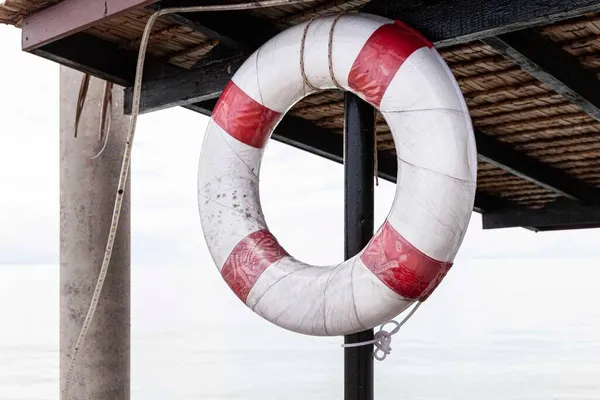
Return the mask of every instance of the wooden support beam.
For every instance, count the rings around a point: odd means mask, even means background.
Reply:
[[[212,115],[212,111],[214,108],[219,98],[212,99],[196,103],[184,105],[182,107],[209,117]]]
[[[480,191],[478,190],[476,194],[476,199],[474,207],[474,211],[479,213],[483,213],[495,210],[510,210],[519,208],[515,203],[501,197],[485,192]]]
[[[526,0],[487,0],[483,2],[476,2],[472,0],[448,0],[444,1],[430,0],[370,0],[361,11],[404,21],[426,35],[439,48],[471,41],[500,34],[551,23],[584,15],[590,12],[600,11],[600,0],[567,0],[563,1],[549,0],[530,1]],[[279,29],[270,23],[240,12],[229,12],[225,13],[201,13],[185,16],[192,24],[187,26],[199,25],[208,30],[207,36],[220,40],[218,36],[233,40],[238,44],[256,48],[270,38],[278,33]],[[204,0],[163,0],[163,7],[211,4]],[[468,24],[463,23],[468,20]]]
[[[482,41],[499,53],[512,60],[537,79],[551,87],[569,101],[575,104],[595,119],[600,120],[600,83],[595,72],[584,68],[577,58],[561,48],[559,45],[532,29],[509,33],[502,35],[483,39]]]
[[[132,9],[148,5],[158,0],[82,0],[65,0],[25,18],[22,28],[22,49],[29,52],[44,45],[58,40],[98,24],[105,20],[115,17]]]
[[[363,7],[362,11],[401,20],[419,31],[435,43],[438,48],[477,40],[518,30],[557,22],[565,19],[582,16],[589,13],[600,11],[600,0],[490,0],[481,1],[467,0],[373,0]]]
[[[471,41],[579,16],[592,12],[600,11],[600,0],[539,0],[534,2],[526,0],[488,0],[482,3],[469,0],[449,0],[442,2],[435,0],[407,1],[389,0],[372,0],[361,11],[402,20],[422,32],[440,47]],[[23,50],[28,51],[78,32],[133,9],[153,4],[159,0],[109,0],[99,1],[77,0],[65,0],[26,18],[23,24]],[[220,13],[212,12],[210,14],[176,15],[170,17],[180,23],[201,31],[211,38],[216,39],[232,48],[241,49],[250,44],[254,49],[279,31],[269,22],[250,16],[243,12]],[[163,0],[162,7],[210,4],[202,0]]]
[[[550,207],[534,210],[506,210],[489,212],[482,215],[482,219],[483,229],[495,229],[528,226],[536,226],[535,231],[546,231],[596,228],[600,227],[600,205],[594,205],[585,206],[579,205],[569,205],[571,206]]]
[[[211,64],[202,69],[184,70],[174,74],[167,78],[145,81],[142,86],[142,93],[140,103],[140,113],[145,113],[171,107],[201,102],[205,100],[218,98],[221,94],[223,89],[237,70],[246,59],[242,55],[228,60]],[[133,87],[125,89],[125,114],[131,114]]]
[[[117,45],[99,38],[82,32],[67,37],[59,41],[53,42],[32,50],[32,53],[44,58],[117,84],[123,86],[130,86],[134,81],[137,58],[137,53],[121,49]],[[151,57],[147,57],[145,65],[145,76],[152,78],[165,77],[172,73],[181,69],[175,66],[160,62]]]
[[[545,164],[514,149],[509,145],[489,136],[477,131],[475,134],[479,159],[507,171],[511,173],[570,199],[592,204],[600,203],[600,189],[577,180],[561,170]]]

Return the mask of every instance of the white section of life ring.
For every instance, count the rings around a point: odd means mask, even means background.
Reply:
[[[414,302],[426,300],[450,268],[468,227],[475,195],[477,162],[473,130],[465,102],[452,74],[441,57],[427,40],[400,22],[365,14],[347,14],[337,20],[332,41],[332,60],[334,77],[344,89],[353,92],[379,109],[390,127],[399,159],[395,199],[387,219],[366,248],[353,258],[334,266],[311,266],[288,255],[268,230],[261,208],[259,196],[259,173],[264,147],[274,128],[288,110],[311,91],[304,81],[300,69],[301,40],[306,23],[295,26],[279,34],[261,47],[238,70],[217,104],[207,128],[201,155],[198,179],[198,193],[201,222],[211,256],[225,280],[240,299],[255,312],[275,324],[289,330],[310,335],[344,335],[381,325],[402,312]],[[336,17],[324,17],[313,21],[307,32],[304,55],[306,77],[312,85],[322,90],[336,88],[329,72],[328,53],[330,29]]]

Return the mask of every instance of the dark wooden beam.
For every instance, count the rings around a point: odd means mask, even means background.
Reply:
[[[539,0],[535,1],[519,0],[488,0],[481,2],[470,0],[371,0],[361,11],[404,21],[424,34],[435,43],[438,48],[450,46],[504,33],[547,24],[584,15],[591,12],[600,11],[600,0]],[[246,12],[232,12],[198,13],[184,16],[205,29],[212,30],[216,36],[220,35],[244,45],[250,45],[256,48],[270,38],[278,33],[279,29],[267,21],[250,16]],[[163,0],[162,7],[212,4],[208,0]]]
[[[487,0],[483,2],[468,0],[422,0],[418,1],[372,0],[361,11],[402,20],[422,32],[440,47],[484,38],[580,16],[600,10],[600,0]],[[77,0],[66,0],[29,16],[23,22],[23,49],[27,51],[83,30],[133,9],[156,3],[158,0],[111,0],[99,1]],[[277,33],[277,29],[267,22],[251,16],[244,12],[234,11],[225,13],[219,12],[186,15],[180,14],[172,17],[182,23],[204,31],[208,35],[234,48],[250,44],[255,48],[267,39]],[[203,0],[163,0],[161,7],[199,5],[210,3]]]
[[[401,20],[419,31],[435,43],[437,48],[468,42],[527,28],[554,23],[565,19],[582,16],[588,13],[600,11],[600,0],[486,0],[482,1],[466,0],[373,0],[361,9],[365,12],[385,16],[389,18]]]
[[[80,0],[65,0],[57,4],[44,9],[25,18],[22,27],[22,49],[29,52],[44,45],[58,40],[91,27],[135,8],[142,7],[157,1],[157,0]]]
[[[217,98],[212,99],[197,103],[190,104],[184,105],[182,107],[201,114],[205,116],[210,117],[215,106],[218,100]]]
[[[551,87],[558,93],[596,119],[600,121],[600,82],[593,71],[583,68],[578,59],[563,49],[553,41],[543,36],[534,29],[529,29],[487,38],[481,40],[499,53],[512,60],[537,79]]]
[[[72,68],[112,82],[122,86],[129,86],[134,82],[137,59],[137,53],[121,49],[115,44],[85,33],[77,33],[57,41],[32,50],[33,54]],[[172,73],[181,69],[158,61],[150,57],[145,64],[145,77],[165,77]]]
[[[479,158],[484,161],[507,171],[511,173],[570,199],[576,200],[591,204],[600,203],[600,189],[585,183],[576,179],[559,169],[543,163],[512,148],[511,146],[481,132],[476,132],[476,141]]]
[[[144,81],[142,88],[142,93],[140,101],[140,112],[145,113],[171,107],[201,102],[219,97],[223,89],[237,70],[246,59],[242,55],[223,61],[213,63],[201,69],[185,70],[176,73],[166,78]],[[133,89],[130,87],[125,90],[125,113],[130,114],[131,110]]]
[[[596,228],[600,227],[600,205],[590,205],[586,206],[578,205],[569,205],[571,206],[550,207],[534,210],[506,210],[489,212],[482,214],[482,219],[483,229],[495,229],[528,226],[535,226],[537,231],[548,231],[574,229],[581,229]]]
[[[175,106],[197,103],[211,99],[218,98],[233,75],[244,61],[244,57],[236,57],[229,60],[216,62],[204,67],[180,72],[168,78],[144,81],[140,101],[140,113],[142,114]],[[131,110],[133,87],[128,87],[125,91],[125,113],[129,114]]]
[[[504,210],[519,209],[518,205],[510,201],[498,196],[485,192],[478,190],[476,196],[476,201],[474,207],[474,211],[479,213],[483,213],[495,210]]]

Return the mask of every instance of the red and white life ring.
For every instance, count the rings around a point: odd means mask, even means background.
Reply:
[[[345,335],[380,325],[395,317],[416,301],[423,301],[431,294],[449,270],[467,229],[475,197],[477,161],[474,134],[465,102],[451,71],[429,41],[403,23],[367,14],[348,14],[340,18],[324,17],[311,22],[304,41],[304,72],[311,85],[306,84],[301,72],[299,58],[305,23],[292,27],[273,38],[256,51],[237,71],[219,99],[207,127],[200,160],[198,180],[199,209],[206,242],[213,259],[227,284],[245,304],[268,321],[292,331],[315,336]],[[259,198],[259,172],[264,148],[272,132],[285,113],[297,102],[314,91],[310,86],[323,90],[337,87],[329,70],[329,48],[331,55],[333,77],[341,87],[356,94],[380,110],[391,130],[399,159],[395,198],[387,219],[367,246],[353,258],[334,266],[315,266],[306,264],[289,255],[270,232],[264,219]]]

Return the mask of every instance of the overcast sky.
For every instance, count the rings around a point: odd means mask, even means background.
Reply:
[[[0,66],[0,178],[3,189],[0,203],[0,264],[52,264],[58,262],[59,191],[58,158],[59,117],[58,88],[59,69],[56,64],[20,51],[20,30],[0,25],[0,53],[4,56]],[[176,108],[140,117],[133,153],[132,234],[134,264],[143,264],[172,262],[191,265],[206,261],[207,253],[203,239],[197,210],[196,181],[198,159],[207,118],[182,108]],[[264,211],[271,229],[290,252],[304,261],[322,264],[340,261],[343,255],[343,166],[271,140],[266,152],[261,177],[261,187]],[[457,258],[595,258],[600,256],[598,241],[599,230],[588,230],[537,234],[520,228],[489,231],[482,231],[480,215],[474,213],[470,229]],[[376,190],[376,225],[380,224],[387,213],[394,194],[394,185],[381,180]]]

